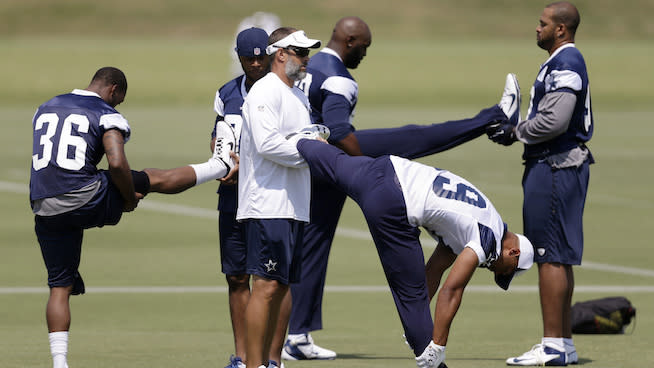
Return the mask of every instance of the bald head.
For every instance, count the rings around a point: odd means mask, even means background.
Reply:
[[[337,52],[343,61],[347,68],[356,68],[366,54],[367,49],[371,43],[371,32],[367,24],[361,18],[354,16],[349,16],[340,19],[335,26],[330,40],[327,47]]]
[[[578,11],[576,7],[572,4],[566,1],[561,1],[550,4],[545,7],[553,10],[552,17],[553,21],[557,23],[564,24],[574,38],[577,28],[580,22],[580,16]]]
[[[371,34],[370,30],[368,26],[361,18],[354,16],[349,16],[340,19],[336,24],[334,28],[332,36],[332,40],[335,40],[339,42],[342,42],[348,38],[346,37],[366,37],[370,38]]]

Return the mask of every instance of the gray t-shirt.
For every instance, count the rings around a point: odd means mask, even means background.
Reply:
[[[99,180],[88,185],[76,190],[54,197],[45,198],[32,201],[32,210],[35,215],[44,216],[52,216],[68,212],[79,208],[90,201],[100,188],[101,182]]]

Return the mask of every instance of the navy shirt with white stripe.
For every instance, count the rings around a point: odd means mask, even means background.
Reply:
[[[541,100],[547,93],[556,92],[567,92],[575,94],[577,99],[569,125],[566,132],[548,141],[531,145],[525,145],[524,158],[541,157],[567,151],[591,139],[593,132],[593,119],[591,107],[588,75],[584,58],[574,44],[566,44],[555,51],[542,66],[531,90],[531,97],[527,119],[533,119],[539,112],[539,104]]]
[[[338,142],[355,130],[352,120],[358,97],[358,85],[336,52],[328,48],[324,48],[310,59],[307,68],[307,76],[297,83],[299,88],[303,90],[308,97],[312,109],[311,114],[313,123],[326,125],[330,130],[329,142]]]

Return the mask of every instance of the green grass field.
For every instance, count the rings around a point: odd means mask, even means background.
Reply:
[[[78,1],[52,2],[43,7],[36,1],[10,0],[0,5],[0,81],[0,103],[3,131],[0,142],[0,367],[51,367],[44,316],[46,298],[45,271],[35,236],[28,198],[32,114],[38,105],[54,95],[85,86],[98,66],[116,65],[126,72],[130,86],[126,102],[118,108],[132,125],[133,137],[126,150],[133,168],[176,167],[208,158],[208,137],[214,117],[212,106],[215,90],[230,78],[228,49],[237,21],[257,9],[276,10],[253,3],[196,1],[184,11],[172,2],[150,0],[143,2],[118,1],[115,9]],[[216,185],[210,183],[176,196],[150,195],[134,213],[126,214],[119,225],[86,232],[81,270],[87,286],[87,295],[72,298],[73,318],[69,356],[70,367],[224,367],[233,348],[224,277],[220,272],[217,234]],[[591,181],[586,209],[584,265],[576,269],[576,301],[615,295],[627,296],[638,310],[637,319],[625,335],[575,335],[581,365],[593,368],[646,366],[653,361],[654,323],[654,251],[648,242],[654,201],[651,191],[654,162],[651,87],[654,83],[652,35],[651,2],[636,0],[617,6],[607,1],[584,1],[578,43],[589,65],[596,130],[590,146],[598,163],[591,168]],[[503,1],[508,14],[480,0],[431,2],[412,0],[400,7],[389,1],[376,5],[366,0],[361,8],[344,1],[309,2],[305,13],[288,1],[277,2],[282,18],[326,41],[333,21],[344,14],[359,14],[373,26],[373,44],[359,69],[353,72],[361,88],[355,123],[360,129],[408,123],[430,123],[467,117],[499,100],[506,72],[516,72],[522,86],[525,115],[530,83],[547,54],[536,47],[533,35],[542,2]],[[347,201],[331,256],[324,307],[325,330],[313,333],[318,343],[339,352],[336,362],[287,362],[286,367],[414,367],[411,351],[403,343],[401,327],[363,218],[354,203]],[[453,368],[504,367],[506,357],[524,352],[539,340],[542,332],[535,270],[516,280],[510,293],[493,286],[489,271],[478,271],[456,317],[448,346],[447,364]],[[420,161],[448,169],[469,179],[489,196],[512,228],[521,232],[521,146],[500,147],[484,138]],[[106,12],[116,22],[113,28],[97,16]],[[76,26],[90,28],[83,38],[73,33]],[[433,243],[427,239],[424,252],[431,252]]]

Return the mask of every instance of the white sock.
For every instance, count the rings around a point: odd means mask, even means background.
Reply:
[[[66,359],[68,343],[68,331],[62,331],[60,332],[52,332],[48,334],[49,340],[51,353],[53,361],[53,368],[68,368]]]
[[[209,159],[206,163],[196,164],[189,165],[194,169],[196,176],[196,181],[195,186],[202,184],[208,181],[222,178],[228,173],[227,166],[221,161],[213,159]]]
[[[576,349],[572,338],[564,338],[563,340],[564,342],[566,353],[570,353],[576,351]]]
[[[563,352],[565,351],[565,347],[564,343],[563,338],[546,337],[542,337],[542,344],[556,349],[559,351]]]
[[[290,340],[294,340],[305,336],[305,334],[288,334],[288,337],[286,337]]]
[[[446,346],[442,346],[437,344],[432,341],[434,340],[431,340],[429,346],[430,346],[435,350],[439,352],[444,352],[446,350]]]

